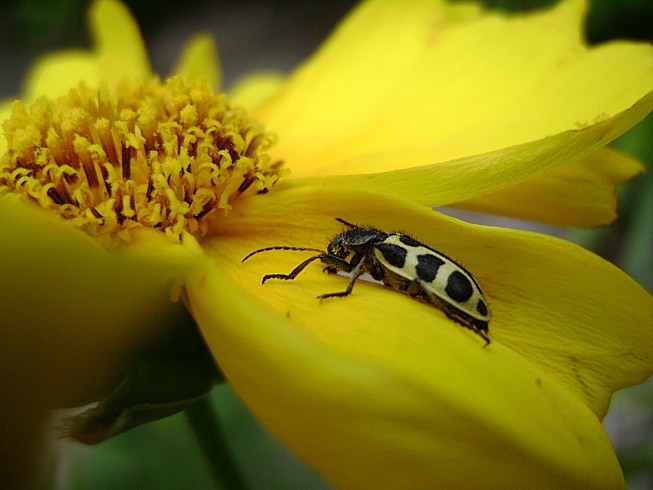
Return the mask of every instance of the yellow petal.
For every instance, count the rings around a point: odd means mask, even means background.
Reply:
[[[641,382],[651,371],[653,364],[653,332],[640,326],[653,323],[653,298],[623,272],[599,257],[571,243],[545,235],[469,224],[446,217],[418,205],[368,192],[315,187],[306,187],[270,193],[262,199],[252,198],[239,203],[228,220],[221,223],[218,255],[226,254],[228,240],[234,239],[234,254],[251,251],[269,245],[292,245],[322,248],[342,228],[333,218],[341,217],[348,221],[372,225],[384,230],[403,230],[465,265],[478,279],[495,313],[490,324],[493,338],[505,343],[555,376],[589,404],[598,415],[603,415],[612,392],[624,386]],[[313,267],[313,295],[327,292],[342,281],[333,276],[323,277],[320,267]],[[234,267],[233,275],[238,276],[249,269],[238,263],[238,257],[232,256],[225,260]],[[287,265],[299,260],[286,251],[281,257],[266,257],[267,261],[284,260]],[[293,291],[297,284],[281,283],[280,295]],[[614,358],[613,351],[632,351],[629,359]],[[267,299],[273,292],[271,287],[256,288]],[[409,309],[415,301],[395,293],[398,302],[408,301]],[[590,349],[587,360],[579,353],[586,348]],[[242,240],[255,240],[247,245],[253,250],[246,250]],[[270,243],[270,236],[275,236],[279,243]],[[212,250],[210,240],[205,246]],[[325,291],[320,283],[328,284]],[[337,313],[344,316],[346,309]]]
[[[567,242],[528,233],[466,225],[416,205],[371,193],[309,187],[269,193],[239,202],[228,219],[220,223],[220,236],[202,243],[217,265],[192,279],[188,286],[190,306],[219,364],[238,393],[269,428],[337,486],[411,488],[521,486],[536,480],[544,487],[622,487],[620,472],[599,422],[613,389],[641,381],[650,374],[653,357],[653,334],[639,327],[653,320],[653,300],[627,276],[603,260]],[[262,246],[281,245],[321,247],[341,228],[335,216],[392,230],[397,228],[415,233],[420,239],[462,262],[476,277],[487,295],[494,315],[489,327],[493,343],[483,350],[481,339],[447,319],[440,311],[380,285],[358,282],[351,297],[317,301],[316,295],[345,289],[347,278],[323,274],[319,265],[310,266],[294,281],[259,282],[264,273],[287,273],[310,253],[280,251],[261,254],[241,265],[244,255]]]
[[[273,94],[282,87],[287,78],[279,73],[270,71],[271,72],[258,72],[252,73],[241,79],[239,79],[235,85],[229,89],[229,99],[233,105],[253,109],[269,98]]]
[[[174,306],[170,301],[173,279],[192,267],[192,256],[176,252],[183,247],[169,244],[169,252],[160,250],[157,239],[144,237],[137,246],[109,253],[82,231],[34,206],[5,197],[0,200],[0,249],[5,258],[0,265],[2,323],[0,345],[3,375],[9,379],[12,391],[34,395],[34,401],[50,407],[83,404],[101,391],[123,367],[120,356],[132,354],[147,339],[166,325],[166,316]],[[159,250],[159,255],[146,252],[144,246],[150,252]]]
[[[615,186],[628,180],[644,171],[643,165],[637,161],[608,148],[602,148],[571,164],[525,182],[521,184],[490,193],[455,205],[455,207],[472,211],[489,213],[562,226],[583,227],[600,226],[611,222],[617,218],[617,204],[615,194]]]
[[[46,94],[51,97],[65,95],[71,87],[75,86],[82,80],[91,86],[104,80],[114,83],[126,77],[132,79],[148,76],[151,72],[147,52],[137,24],[127,8],[120,2],[113,0],[96,0],[91,6],[89,13],[89,22],[95,46],[92,51],[76,50],[49,54],[36,63],[31,69],[24,92],[25,100],[32,100],[38,96]]]
[[[23,95],[26,100],[33,100],[39,96],[46,94],[51,97],[58,97],[66,94],[76,84],[83,80],[92,85],[99,83],[100,79],[97,55],[82,51],[67,51],[50,54],[35,63],[30,69],[24,89]]]
[[[470,156],[447,162],[378,173],[306,178],[307,182],[336,187],[363,188],[410,199],[431,206],[449,205],[464,201],[520,183],[567,165],[587,156],[622,134],[645,116],[653,106],[653,91],[630,108],[607,119],[585,127],[560,133],[538,140],[478,155]],[[297,182],[282,181],[281,186],[303,185],[304,181],[297,178]]]
[[[337,325],[316,322],[324,331],[322,337],[337,337],[347,330],[359,333],[345,335],[345,341],[359,346],[349,351],[334,349],[297,329],[271,309],[253,301],[216,267],[211,267],[189,283],[190,303],[209,345],[235,390],[268,428],[339,488],[490,488],[527,487],[534,481],[546,488],[622,488],[622,477],[609,443],[597,419],[586,408],[531,365],[499,346],[497,356],[488,355],[476,344],[456,342],[438,345],[428,331],[441,325],[425,325],[417,333],[411,320],[406,334],[375,313],[362,326],[356,323],[360,315],[342,318]],[[393,349],[388,349],[390,330],[394,330]],[[367,310],[359,302],[346,310]],[[378,359],[380,343],[387,352]]]
[[[501,172],[506,160],[490,160],[500,149],[514,147],[603,121],[626,110],[651,91],[653,84],[653,48],[642,44],[615,42],[588,49],[581,40],[580,28],[586,4],[579,0],[568,0],[545,12],[508,17],[488,13],[463,23],[451,16],[454,6],[432,1],[390,2],[370,0],[353,13],[319,52],[295,73],[284,88],[258,111],[259,118],[280,138],[272,156],[283,158],[293,169],[294,176],[347,173],[364,173],[451,161],[474,155],[488,155],[480,160],[487,173]],[[515,178],[528,177],[522,170]]]
[[[184,77],[189,80],[201,78],[207,79],[215,90],[219,90],[221,85],[221,71],[213,38],[207,34],[195,36],[186,46],[178,63],[173,72]]]
[[[99,59],[99,67],[102,79],[117,83],[124,78],[135,79],[142,79],[150,76],[151,72],[148,54],[137,23],[126,6],[117,0],[97,0],[92,4],[89,14],[90,25]]]

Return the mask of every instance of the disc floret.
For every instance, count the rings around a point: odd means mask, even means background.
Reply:
[[[214,92],[206,81],[185,82],[181,77],[172,77],[164,82],[154,79],[142,82],[124,82],[113,92],[106,84],[94,89],[82,84],[57,100],[42,97],[29,106],[17,100],[13,104],[11,117],[2,125],[9,148],[0,161],[0,192],[17,194],[71,221],[92,234],[129,240],[132,228],[143,227],[161,230],[176,241],[184,231],[201,238],[209,231],[211,220],[230,210],[235,197],[247,192],[265,192],[275,184],[281,174],[281,162],[272,162],[265,152],[272,142],[271,136],[242,109],[230,107],[225,94]]]

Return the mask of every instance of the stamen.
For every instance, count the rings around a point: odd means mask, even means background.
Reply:
[[[200,238],[206,234],[211,222],[230,210],[235,199],[244,193],[265,192],[274,185],[282,174],[282,162],[270,160],[265,151],[272,143],[272,138],[242,110],[230,107],[224,95],[213,92],[207,82],[186,83],[178,76],[161,82],[157,79],[137,83],[124,83],[113,93],[104,85],[97,89],[90,89],[83,84],[58,100],[41,98],[28,107],[18,101],[14,102],[11,117],[3,125],[9,151],[0,159],[0,193],[15,193],[56,213],[93,234],[129,241],[129,230],[139,226],[161,230],[174,241],[185,231]]]

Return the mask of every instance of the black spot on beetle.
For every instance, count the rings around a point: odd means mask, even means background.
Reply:
[[[397,245],[392,244],[388,243],[381,243],[376,246],[382,254],[385,259],[389,263],[394,266],[400,268],[404,266],[407,253],[406,249]]]
[[[423,246],[423,244],[411,237],[406,235],[400,235],[400,242],[404,244],[411,247],[418,247]]]
[[[445,263],[443,260],[432,254],[417,255],[418,262],[416,268],[416,273],[419,278],[420,279],[426,282],[432,282],[435,278],[441,265]]]
[[[488,309],[486,304],[483,300],[479,299],[477,303],[476,308],[477,312],[484,317],[488,315]]]
[[[449,276],[447,280],[447,285],[445,289],[446,292],[450,298],[457,302],[462,303],[468,300],[473,293],[473,289],[469,280],[465,275],[458,271],[454,271]]]

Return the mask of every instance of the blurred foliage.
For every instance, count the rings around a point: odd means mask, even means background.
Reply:
[[[87,41],[87,32],[83,29],[71,28],[71,26],[83,26],[86,7],[91,0],[9,0],[3,4],[3,18],[0,22],[4,39],[11,47],[45,50],[66,46],[85,46]],[[594,43],[614,38],[653,40],[653,3],[649,0],[591,0],[587,31],[588,39]],[[253,2],[239,0],[186,0],[181,7],[175,0],[161,0],[154,2],[147,0],[124,0],[137,17],[146,38],[164,22],[174,22],[175,15],[182,7],[185,12],[207,8],[225,8]],[[555,0],[485,0],[485,4],[492,8],[508,10],[531,10],[553,4]],[[305,2],[297,0],[267,0],[261,3],[273,8],[284,8],[303,5],[306,10]],[[330,3],[330,8],[343,12],[357,3],[353,0],[339,0]]]
[[[587,38],[591,43],[597,43],[616,38],[626,38],[653,41],[653,3],[649,0],[591,0],[586,32]],[[483,3],[491,7],[508,10],[527,10],[539,8],[554,4],[556,0],[487,0]]]
[[[87,7],[91,0],[11,0],[5,3],[4,10],[7,23],[5,34],[9,38],[36,49],[50,49],[61,46],[85,46],[87,38],[87,32],[83,29],[71,29],[71,26],[84,26]],[[178,8],[178,3],[172,0],[160,0],[156,3],[143,0],[129,0],[125,2],[135,14],[145,34],[155,28]],[[193,8],[195,4],[200,4],[202,0],[186,0],[183,8]]]
[[[70,490],[92,488],[98,490],[119,488],[124,489],[156,488],[160,490],[186,488],[204,489],[217,488],[211,472],[211,468],[194,437],[186,413],[180,413],[165,419],[141,426],[96,446],[86,446],[62,440],[56,442],[55,455],[45,487]],[[303,488],[320,489],[329,487],[314,473],[305,467],[259,425],[234,394],[228,386],[224,385],[213,390],[209,400],[216,409],[215,414],[223,428],[225,441],[240,472],[245,478],[246,488]]]

